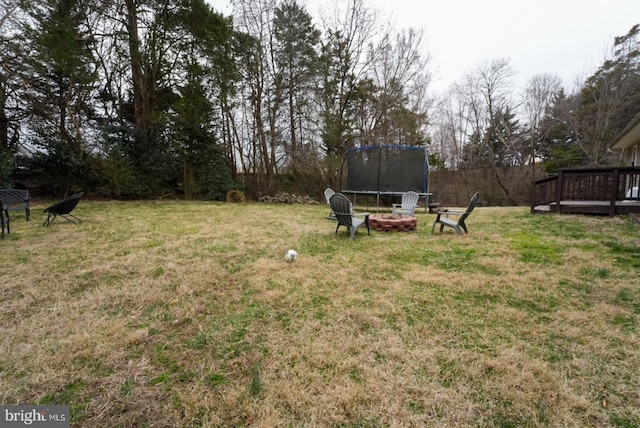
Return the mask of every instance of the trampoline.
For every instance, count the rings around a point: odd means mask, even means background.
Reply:
[[[346,182],[344,188],[340,188],[341,193],[353,195],[354,203],[356,195],[367,195],[376,197],[376,206],[380,207],[380,196],[397,197],[408,191],[414,191],[426,200],[425,207],[431,194],[429,190],[429,176],[428,153],[427,149],[423,147],[392,145],[380,145],[355,148],[348,150],[344,158],[340,174],[340,181],[344,184],[344,177],[346,173]]]

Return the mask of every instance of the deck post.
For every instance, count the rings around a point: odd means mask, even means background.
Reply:
[[[556,186],[556,196],[555,194],[556,204],[555,211],[558,213],[562,212],[561,211],[562,191],[564,184],[564,173],[561,169],[558,173],[557,177]]]
[[[610,200],[610,204],[608,212],[608,215],[611,217],[615,216],[616,210],[616,203],[619,183],[620,169],[615,167],[612,172],[612,183],[610,191],[611,191]]]

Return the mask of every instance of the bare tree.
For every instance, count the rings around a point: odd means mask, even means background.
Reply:
[[[433,132],[434,144],[433,148],[448,168],[452,170],[458,169],[464,163],[464,148],[471,133],[472,122],[469,119],[469,105],[464,102],[464,98],[460,91],[461,87],[454,85],[447,90],[439,100],[435,109],[434,126],[435,131]]]
[[[545,114],[552,106],[557,94],[561,91],[562,87],[561,79],[556,75],[546,73],[535,75],[530,79],[525,89],[523,102],[522,104],[528,122],[530,150],[529,161],[532,166],[532,177],[535,177],[535,166],[537,149],[543,136],[540,135],[541,131],[541,123]]]
[[[514,74],[508,59],[497,59],[481,63],[477,68],[464,75],[462,79],[454,84],[439,105],[439,123],[440,131],[436,135],[443,139],[439,146],[446,151],[448,165],[457,167],[487,168],[510,202],[515,203],[499,172],[499,168],[509,166],[517,162],[518,153],[517,148],[522,145],[517,121],[511,99],[513,90],[512,81]]]
[[[378,56],[372,61],[373,65],[372,75],[374,84],[381,90],[375,101],[376,108],[371,123],[381,139],[378,143],[390,143],[414,145],[424,143],[426,139],[426,127],[429,110],[432,105],[432,100],[428,95],[428,87],[431,81],[431,76],[428,70],[430,55],[423,56],[423,32],[412,29],[397,32],[394,36],[386,37],[381,43],[379,48],[369,54]]]
[[[332,12],[322,18],[326,38],[323,44],[322,55],[322,76],[321,93],[323,130],[322,135],[325,151],[328,156],[341,158],[357,137],[354,133],[354,112],[359,95],[358,91],[360,84],[367,78],[378,55],[374,44],[386,37],[381,25],[376,11],[366,7],[363,0],[349,0],[344,7],[334,2]]]
[[[284,100],[284,90],[281,80],[277,82],[273,54],[273,21],[276,1],[272,0],[233,0],[235,22],[239,30],[245,32],[255,40],[252,55],[247,55],[248,63],[244,64],[245,68],[244,90],[243,99],[238,101],[249,100],[249,107],[243,110],[249,113],[251,117],[245,117],[241,120],[247,124],[250,130],[250,146],[248,152],[253,159],[251,163],[258,178],[257,186],[263,191],[269,191],[273,184],[273,178],[277,171],[277,145],[279,138],[277,126],[277,119]]]

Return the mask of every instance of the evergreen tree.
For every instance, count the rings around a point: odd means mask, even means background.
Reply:
[[[32,159],[32,168],[39,170],[44,180],[52,185],[58,193],[67,193],[85,185],[90,171],[87,154],[92,150],[94,142],[87,138],[93,134],[93,108],[94,84],[96,80],[95,63],[90,47],[92,42],[86,24],[87,5],[76,0],[48,0],[42,3],[30,4],[27,9],[33,25],[24,32],[30,40],[30,57],[26,62],[30,76],[28,80],[29,88],[24,97],[29,109],[30,127],[33,132],[31,144],[40,149]]]
[[[578,138],[575,133],[573,113],[580,97],[576,95],[566,95],[563,89],[555,95],[551,106],[546,112],[540,124],[540,139],[537,154],[542,160],[545,172],[550,173],[555,173],[561,168],[584,164],[588,163],[586,156],[577,143]]]
[[[275,9],[274,26],[274,57],[276,77],[276,82],[282,85],[287,105],[287,118],[289,141],[287,145],[288,152],[294,159],[299,145],[303,143],[303,134],[302,123],[310,120],[309,109],[312,103],[314,77],[318,61],[318,56],[316,50],[320,37],[320,31],[316,29],[308,12],[304,9],[294,0],[287,0]]]
[[[576,132],[580,137],[577,142],[587,158],[590,165],[601,165],[607,163],[607,146],[615,137],[637,113],[640,102],[640,25],[634,25],[625,36],[615,37],[612,58],[605,61],[592,76],[587,79],[580,94],[581,102],[580,108],[575,113],[578,120]]]
[[[353,67],[348,40],[344,38],[340,31],[329,33],[328,40],[322,45],[321,68],[322,84],[319,89],[322,106],[322,139],[326,156],[342,159],[348,149],[353,147],[354,131],[355,126],[354,119],[355,106],[353,104],[356,93],[357,78],[351,71]]]
[[[230,20],[216,13],[202,0],[190,0],[188,5],[177,17],[180,25],[186,31],[179,45],[180,56],[177,64],[183,71],[181,84],[176,85],[176,91],[179,96],[171,107],[169,130],[171,142],[181,163],[180,186],[187,197],[225,200],[227,191],[233,186],[229,161],[225,152],[224,135],[220,130],[224,122],[224,107],[216,116],[215,106],[224,106],[233,90],[233,81],[238,77],[233,60],[233,33]]]

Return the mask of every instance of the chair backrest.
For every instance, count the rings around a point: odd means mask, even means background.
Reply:
[[[0,199],[2,199],[6,205],[20,203],[24,203],[28,202],[29,198],[29,194],[28,190],[16,189],[0,189]]]
[[[417,204],[419,199],[419,195],[416,192],[412,191],[408,191],[402,195],[402,208],[405,209],[414,209]]]
[[[477,191],[471,198],[467,207],[464,213],[459,217],[458,222],[460,224],[464,224],[464,222],[471,212],[473,211],[479,200],[479,194]]]
[[[335,191],[331,188],[326,188],[324,191],[324,196],[328,204],[330,203],[330,199],[335,193]]]
[[[331,208],[337,219],[339,225],[343,225],[349,227],[353,225],[352,219],[353,213],[352,209],[352,205],[350,201],[347,197],[340,193],[336,193],[330,197],[330,204]]]
[[[81,192],[59,202],[45,209],[44,211],[47,212],[58,215],[65,215],[70,213],[77,205],[84,194],[84,192]]]

